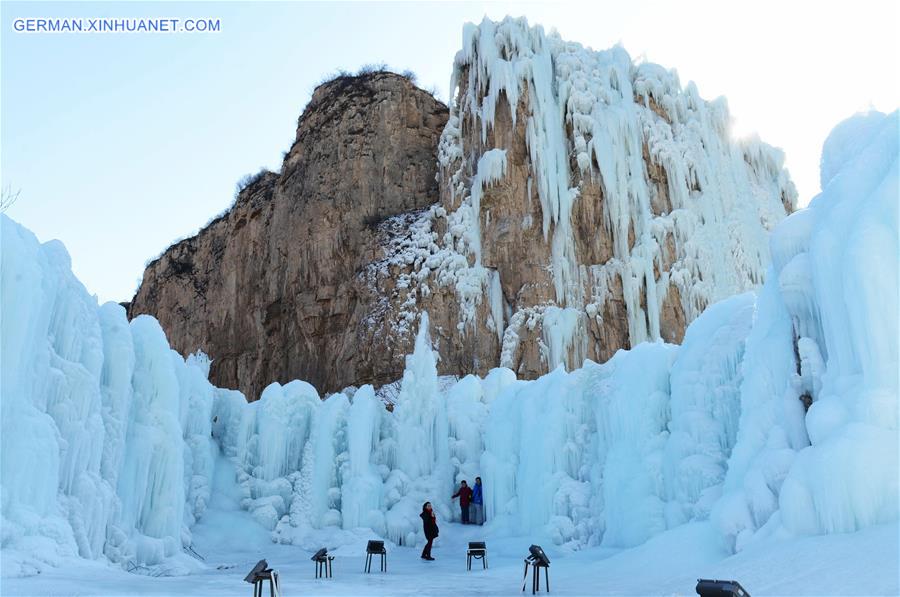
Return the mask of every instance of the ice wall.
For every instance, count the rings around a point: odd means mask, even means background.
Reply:
[[[663,455],[662,467],[666,498],[669,504],[666,514],[669,525],[696,518],[706,518],[721,492],[721,486],[727,472],[727,461],[735,444],[741,408],[740,387],[743,378],[742,367],[747,336],[750,332],[756,300],[754,293],[745,293],[712,305],[689,327],[670,372],[670,420],[668,426],[669,435]]]
[[[726,495],[715,512],[717,521],[738,550],[780,524],[794,533],[848,532],[898,518],[898,277],[898,114],[870,113],[857,115],[838,125],[825,142],[822,158],[822,191],[806,209],[787,218],[770,237],[774,264],[761,295],[743,366],[740,428],[726,479]]]
[[[244,491],[243,504],[259,522],[273,531],[273,537],[281,542],[313,545],[318,530],[329,527],[370,528],[397,543],[415,543],[421,524],[418,515],[424,502],[431,501],[444,518],[449,518],[454,471],[480,453],[480,445],[466,446],[480,437],[480,426],[470,424],[485,412],[479,408],[480,400],[454,390],[448,395],[442,390],[428,333],[428,315],[423,313],[414,353],[407,358],[407,367],[390,413],[370,385],[320,399],[313,388],[301,381],[268,386],[258,402],[243,405],[234,398],[217,411],[225,453],[231,455],[238,463],[238,479]],[[489,383],[470,378],[475,387]],[[340,542],[340,533],[329,540]]]
[[[103,558],[145,571],[173,572],[190,568],[190,560],[182,556],[182,547],[190,543],[189,525],[203,513],[208,497],[214,445],[209,435],[214,389],[206,380],[207,370],[199,356],[184,360],[171,350],[157,321],[141,316],[129,324],[123,308],[112,302],[99,307],[72,273],[68,254],[58,240],[40,244],[32,233],[2,215],[2,308],[0,314],[2,329],[2,438],[2,521],[3,575],[33,574],[47,564],[56,565],[68,557]]]
[[[561,367],[536,381],[511,385],[492,403],[485,436],[485,451],[481,460],[486,487],[486,510],[488,517],[525,533],[546,533],[557,544],[581,545],[600,542],[615,547],[638,544],[665,526],[659,480],[659,453],[665,442],[666,411],[669,391],[668,372],[677,347],[663,344],[645,344],[632,351],[620,351],[603,366],[588,362],[580,369],[568,374]]]
[[[485,493],[488,516],[515,529],[532,533],[546,533],[553,542],[575,546],[599,543],[612,547],[632,547],[660,532],[689,520],[706,518],[719,493],[737,427],[740,362],[752,315],[754,295],[746,293],[710,307],[691,327],[682,347],[658,343],[644,343],[629,351],[619,351],[605,364],[585,362],[583,367],[568,374],[561,368],[537,380],[509,385],[490,406],[481,461],[483,477],[490,480]]]
[[[244,506],[281,541],[313,548],[324,539],[330,546],[353,540],[352,530],[367,527],[397,543],[408,545],[422,540],[418,514],[424,501],[431,501],[442,521],[459,520],[458,508],[449,498],[460,479],[485,478],[485,508],[493,533],[526,533],[575,548],[600,543],[614,547],[635,546],[657,533],[691,519],[706,517],[734,440],[738,406],[739,361],[752,312],[753,295],[743,295],[719,305],[697,321],[698,331],[683,349],[662,343],[643,344],[600,365],[589,362],[569,374],[561,367],[533,382],[518,381],[509,369],[494,369],[483,379],[471,375],[457,381],[438,378],[425,315],[421,317],[414,355],[410,356],[391,412],[369,386],[319,400],[312,389],[295,381],[285,386],[271,385],[257,403],[222,402],[216,433],[238,464]],[[669,376],[679,360],[685,367],[673,390]],[[724,350],[709,354],[709,337]]]

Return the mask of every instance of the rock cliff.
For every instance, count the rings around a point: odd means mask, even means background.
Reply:
[[[441,373],[464,375],[503,365],[530,379],[558,365],[577,366],[584,358],[605,361],[617,350],[645,340],[680,341],[686,326],[710,303],[761,283],[769,261],[767,231],[795,207],[796,195],[778,151],[756,140],[736,142],[729,136],[729,115],[724,100],[704,101],[692,83],[683,88],[674,73],[652,64],[636,64],[621,47],[599,52],[565,41],[517,18],[465,26],[462,49],[454,60],[452,107],[447,108],[400,76],[385,73],[339,78],[320,87],[301,117],[296,140],[278,174],[264,173],[241,193],[234,207],[195,237],[175,245],[149,266],[129,312],[155,314],[180,352],[202,349],[214,359],[211,374],[215,385],[237,387],[253,400],[270,381],[308,380],[324,393],[363,383],[383,384],[398,378],[412,346],[417,316],[428,311]]]
[[[268,382],[308,379],[321,389],[335,390],[356,381],[390,382],[402,373],[402,349],[395,358],[393,345],[375,341],[378,328],[362,323],[381,299],[360,274],[379,254],[379,223],[390,217],[430,206],[437,199],[435,148],[447,118],[447,107],[403,77],[389,73],[375,73],[358,77],[340,77],[318,87],[298,123],[296,140],[286,155],[280,173],[263,172],[240,193],[233,207],[194,237],[175,244],[147,267],[140,287],[129,308],[130,317],[149,312],[161,322],[174,348],[185,354],[202,348],[213,360],[210,378],[221,386],[241,389],[249,399],[256,399]]]

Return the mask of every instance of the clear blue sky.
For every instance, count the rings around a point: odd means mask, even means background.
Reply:
[[[621,42],[630,53],[678,70],[683,83],[694,79],[704,97],[727,96],[739,135],[753,132],[785,150],[804,205],[818,190],[818,161],[822,141],[837,121],[869,106],[892,111],[898,104],[897,2],[808,3],[804,2],[619,2],[587,3],[8,3],[0,5],[2,56],[2,120],[0,170],[3,185],[21,189],[20,200],[7,213],[45,240],[60,238],[70,250],[76,275],[102,300],[129,300],[146,264],[177,238],[192,234],[231,203],[236,180],[264,166],[276,171],[295,135],[296,122],[316,83],[327,73],[378,61],[417,72],[422,87],[436,86],[446,100],[453,56],[460,46],[462,23],[512,14],[557,30],[567,39],[600,49]],[[15,17],[219,17],[223,31],[207,34],[25,34],[12,31]]]

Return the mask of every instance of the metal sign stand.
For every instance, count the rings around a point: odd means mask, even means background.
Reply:
[[[525,564],[523,580],[522,592],[525,591],[526,582],[528,574],[528,569],[530,565],[533,571],[532,582],[532,595],[540,591],[540,570],[542,567],[545,571],[545,578],[546,592],[550,593],[549,580],[549,569],[550,561],[540,546],[533,545],[529,547],[530,555],[524,559]]]

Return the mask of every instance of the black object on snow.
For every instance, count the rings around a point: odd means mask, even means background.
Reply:
[[[259,561],[245,578],[244,581],[251,584],[256,582],[261,575],[267,568],[267,561],[264,559]]]
[[[483,569],[487,569],[486,550],[486,546],[485,542],[469,542],[467,553],[467,570],[471,571],[473,559],[481,559],[483,564]]]
[[[328,555],[327,548],[320,548],[310,559],[316,563],[316,571],[315,578],[322,578],[324,573],[324,578],[332,578],[332,561],[334,560],[334,556]]]
[[[698,579],[696,587],[696,593],[702,597],[750,597],[750,594],[741,586],[739,582],[732,580],[722,580]]]
[[[536,545],[532,545],[528,548],[532,558],[539,562],[539,565],[545,567],[549,567],[550,561],[540,546]]]
[[[266,560],[264,559],[259,561],[245,578],[244,581],[253,585],[253,597],[262,597],[264,581],[268,580],[270,584],[270,595],[273,597],[278,593],[278,572],[268,568]]]
[[[387,569],[386,562],[386,550],[384,545],[384,541],[374,540],[369,540],[367,544],[365,572],[367,573],[371,572],[371,566],[373,555],[381,555],[381,571],[385,573]]]
[[[532,585],[532,595],[540,591],[540,568],[544,568],[545,572],[545,577],[546,591],[550,593],[549,582],[549,569],[550,561],[540,546],[532,544],[529,548],[529,555],[524,559],[525,565],[522,590],[524,593],[529,566],[533,568]]]

